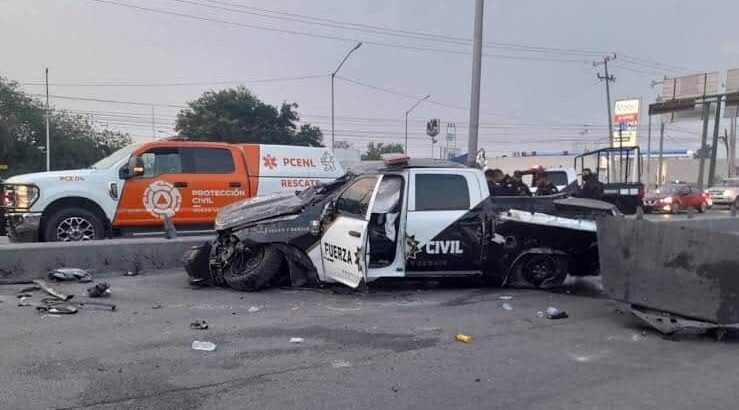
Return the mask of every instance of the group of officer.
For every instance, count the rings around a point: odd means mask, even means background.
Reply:
[[[533,196],[527,184],[522,181],[523,174],[521,171],[515,171],[512,177],[508,174],[504,174],[500,169],[487,169],[485,173],[491,196]],[[583,184],[576,196],[584,198],[597,199],[601,199],[603,194],[603,185],[588,167],[582,170],[582,178]],[[548,178],[547,173],[541,170],[534,174],[533,181],[536,188],[534,196],[539,196],[552,195],[558,193],[557,187]]]

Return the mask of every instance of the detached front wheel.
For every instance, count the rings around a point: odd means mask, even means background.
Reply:
[[[51,242],[57,241],[64,242],[77,242],[103,239],[105,237],[104,230],[104,225],[99,216],[92,212],[81,208],[66,208],[55,212],[47,220],[44,231],[44,240]]]
[[[266,245],[264,246],[256,246],[246,247],[240,252],[235,253],[231,258],[229,265],[223,272],[223,276],[224,280],[228,286],[237,290],[248,291],[255,291],[263,288],[272,283],[278,282],[281,272],[283,264],[283,256],[281,252],[273,246]]]

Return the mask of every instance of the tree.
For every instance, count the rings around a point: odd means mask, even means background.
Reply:
[[[235,143],[261,143],[312,146],[322,146],[321,142],[323,134],[319,128],[308,124],[302,124],[298,130],[296,124],[300,119],[296,110],[299,106],[295,103],[284,103],[279,107],[264,103],[243,86],[219,91],[207,91],[198,99],[188,103],[188,107],[178,113],[175,128],[179,134],[193,140],[216,141]]]
[[[41,102],[26,95],[15,82],[0,77],[0,163],[8,165],[9,169],[2,177],[18,174],[45,170],[45,108]],[[51,168],[55,170],[79,168],[87,167],[116,150],[131,143],[129,135],[107,130],[98,131],[93,123],[85,117],[58,110],[53,110],[50,116],[51,154]]]
[[[693,158],[696,159],[702,159],[700,158],[709,159],[711,156],[712,148],[712,144],[706,144],[705,150],[701,148],[698,148],[693,154]]]
[[[370,142],[367,146],[367,151],[361,155],[361,160],[378,160],[382,159],[381,155],[389,153],[403,153],[404,151],[403,145],[398,143],[391,143],[386,145],[383,143],[376,143]]]

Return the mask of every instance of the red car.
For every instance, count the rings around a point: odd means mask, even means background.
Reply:
[[[692,208],[702,213],[712,206],[710,198],[706,193],[694,186],[683,184],[669,184],[661,186],[655,191],[646,195],[643,200],[642,206],[645,213],[656,212],[675,213]]]

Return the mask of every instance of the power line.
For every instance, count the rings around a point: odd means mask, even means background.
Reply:
[[[94,102],[111,103],[128,105],[151,106],[159,107],[180,108],[188,108],[187,106],[170,104],[156,103],[136,102],[116,100],[95,98],[81,97],[77,97],[58,95],[49,95],[50,98],[66,100],[87,101]],[[37,94],[29,93],[30,96],[39,97],[44,96],[41,94]]]
[[[136,10],[181,17],[196,20],[267,31],[338,41],[355,43],[360,41],[358,39],[322,34],[277,28],[244,23],[223,20],[200,16],[191,15],[173,11],[139,6],[108,0],[87,0],[99,3],[134,9]],[[372,40],[363,40],[362,42],[366,44],[398,49],[422,51],[461,55],[470,55],[468,51],[453,50],[391,43]],[[565,63],[589,63],[589,60],[579,59],[553,58],[483,53],[485,57],[508,59],[538,61],[560,62]]]
[[[263,79],[247,80],[206,81],[196,82],[170,82],[132,83],[117,83],[113,82],[83,83],[50,83],[49,86],[70,87],[154,87],[161,86],[165,87],[176,86],[193,86],[216,85],[222,85],[246,83],[266,83],[273,82],[294,81],[320,78],[324,78],[329,74],[316,74],[291,77],[283,77]],[[27,86],[38,86],[45,85],[44,83],[28,82],[18,83]]]

